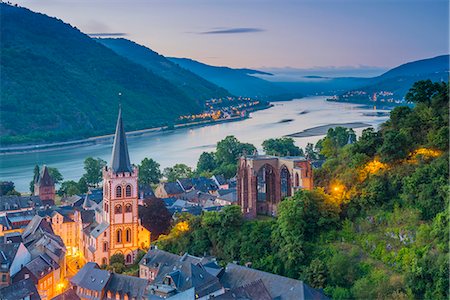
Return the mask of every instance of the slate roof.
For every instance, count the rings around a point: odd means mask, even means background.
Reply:
[[[10,285],[0,289],[0,299],[5,300],[9,300],[26,299],[35,300],[41,299],[35,286],[32,280],[29,278],[14,283]]]
[[[209,273],[203,268],[202,263],[206,263],[210,261],[205,258],[201,258],[189,255],[187,253],[182,256],[177,255],[157,249],[150,249],[140,262],[140,265],[147,266],[153,268],[157,268],[158,272],[153,284],[168,284],[167,278],[172,278],[172,285],[177,288],[178,291],[185,291],[195,286],[196,293],[201,297],[222,288],[222,286],[217,278]]]
[[[169,207],[173,205],[177,200],[175,197],[170,197],[168,198],[161,198],[163,202],[164,202],[166,207]]]
[[[3,230],[8,230],[12,229],[12,225],[11,224],[6,216],[0,216],[0,226],[2,226]]]
[[[20,243],[9,243],[7,244],[0,244],[0,268],[3,272],[7,272],[9,269],[15,257],[20,246]]]
[[[95,218],[95,211],[91,210],[83,210],[81,211],[80,211],[82,223],[85,224],[89,224],[94,222]]]
[[[98,225],[91,231],[91,235],[95,238],[96,238],[102,234],[109,226],[109,224],[105,222],[102,223]]]
[[[227,182],[224,176],[222,175],[215,175],[210,178],[215,181],[217,185],[223,185],[227,183]]]
[[[106,291],[110,291],[114,293],[118,292],[122,296],[127,294],[129,299],[135,298],[138,299],[142,299],[142,298],[146,292],[146,288],[149,282],[145,279],[139,278],[137,277],[124,275],[113,273],[109,282],[106,287]]]
[[[228,291],[221,295],[215,297],[215,299],[224,300],[233,300],[237,299],[242,300],[271,300],[273,299],[269,293],[267,289],[261,279],[258,280],[233,289]]]
[[[184,191],[181,186],[180,186],[178,182],[164,182],[166,183],[162,183],[164,189],[167,194],[182,194]]]
[[[231,263],[229,263],[226,267],[224,275],[221,277],[221,281],[225,288],[234,289],[249,284],[258,280],[261,280],[272,298],[283,300],[292,300],[315,299],[319,300],[324,299],[328,299],[323,293],[308,286],[301,281],[273,274],[241,266]]]
[[[192,178],[182,178],[177,180],[178,184],[181,186],[184,191],[187,191],[193,188],[194,184]]]
[[[5,233],[3,237],[3,243],[19,243],[23,242],[21,233],[19,232],[7,232],[9,233]]]
[[[54,300],[81,300],[81,298],[77,295],[75,290],[71,288],[69,289],[63,293],[51,299]]]
[[[7,217],[13,228],[21,228],[26,226],[22,225],[24,222],[30,222],[36,214],[37,213],[33,210],[28,210],[24,211],[20,211],[16,212],[6,213],[6,217]],[[16,223],[20,223],[18,222],[23,223],[21,224],[13,224]]]
[[[25,265],[24,268],[26,268],[38,279],[42,278],[53,271],[54,269],[58,269],[59,265],[55,262],[51,260],[49,262],[47,257],[45,260],[43,256],[38,256]]]
[[[74,286],[78,286],[83,278],[92,270],[92,269],[100,267],[95,263],[93,262],[87,262],[70,280],[70,281]]]
[[[218,197],[217,199],[230,202],[231,203],[236,203],[237,201],[237,192],[235,188],[234,190],[229,193],[223,195]]]
[[[204,192],[216,191],[216,190],[220,188],[217,185],[215,181],[209,178],[201,177],[197,177],[199,178],[194,178],[192,179],[194,187],[194,189]]]
[[[138,185],[139,197],[140,199],[144,199],[151,198],[155,196],[154,192],[152,188],[149,184],[140,184]]]
[[[216,193],[219,197],[232,192],[236,192],[236,188],[231,188],[227,189],[220,189],[216,191]]]
[[[125,172],[132,172],[132,167],[130,162],[127,144],[126,137],[123,125],[122,119],[121,108],[119,108],[118,118],[117,122],[116,129],[113,146],[111,163],[111,167],[114,173]]]
[[[23,209],[32,208],[42,206],[42,202],[40,198],[37,196],[24,196],[10,195],[8,196],[0,196],[0,211],[5,211]]]
[[[53,179],[50,175],[48,171],[48,169],[46,165],[44,165],[42,169],[37,183],[38,183],[39,186],[52,186],[55,184]]]
[[[108,271],[99,269],[99,267],[96,263],[88,262],[78,272],[75,276],[70,279],[70,281],[73,286],[80,287],[90,290],[96,291],[100,291],[104,290],[106,292],[110,291],[115,294],[118,291],[123,300],[123,295],[127,294],[129,298],[135,297],[138,299],[143,299],[148,283],[147,279],[142,279],[137,277],[111,273]]]
[[[53,231],[50,224],[44,219],[41,217],[37,215],[35,215],[30,222],[25,228],[22,234],[23,239],[25,240],[32,235],[38,231],[43,232],[47,232],[53,234]]]
[[[103,199],[103,189],[101,188],[96,188],[94,189],[90,189],[89,194],[89,199],[97,204],[99,204]]]
[[[188,201],[196,203],[201,205],[205,205],[205,203],[209,200],[214,201],[216,198],[216,196],[210,194],[199,190],[194,189],[192,190],[184,193],[178,196],[178,198]]]

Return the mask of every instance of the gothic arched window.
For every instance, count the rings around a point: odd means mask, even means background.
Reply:
[[[132,193],[132,189],[131,185],[127,185],[126,188],[126,197],[131,197]]]
[[[122,230],[120,229],[119,228],[116,232],[116,242],[118,243],[122,243]]]
[[[121,186],[117,186],[116,189],[116,198],[121,198],[122,196],[122,188]]]
[[[121,214],[122,212],[122,205],[118,204],[120,205],[116,205],[115,208],[115,214]]]
[[[131,229],[127,228],[126,231],[126,242],[131,242]]]
[[[103,252],[107,252],[108,250],[108,246],[107,242],[103,242]]]
[[[128,254],[126,257],[126,262],[127,264],[131,264],[132,262],[132,258],[131,254]]]
[[[132,212],[132,205],[128,203],[128,204],[125,205],[125,212],[128,213]]]
[[[104,257],[102,260],[102,264],[105,265],[107,265],[107,258]]]

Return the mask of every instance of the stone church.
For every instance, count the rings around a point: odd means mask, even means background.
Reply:
[[[89,214],[85,211],[93,211],[94,221],[84,228],[83,212],[80,213],[79,224],[81,228],[80,246],[87,261],[99,263],[99,265],[108,264],[111,256],[117,253],[124,254],[126,265],[134,262],[139,248],[148,248],[150,244],[150,232],[141,225],[138,213],[138,168],[130,163],[126,138],[120,108],[114,140],[111,163],[103,169],[103,201],[97,204],[86,197],[83,207],[85,216]]]
[[[305,189],[309,190],[313,189],[313,174],[311,162],[303,157],[280,157],[265,155],[246,155],[240,158],[237,176],[237,189],[238,203],[241,207],[243,215],[248,218],[254,218],[258,215],[276,215],[279,202],[286,197],[292,196],[298,189]]]

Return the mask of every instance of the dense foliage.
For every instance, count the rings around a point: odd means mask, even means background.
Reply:
[[[127,130],[133,130],[159,126],[173,123],[179,115],[197,113],[201,110],[200,101],[189,96],[169,81],[119,55],[62,21],[22,8],[1,3],[0,26],[2,40],[0,48],[2,57],[1,61],[2,77],[0,89],[1,93],[1,144],[59,141],[112,133],[117,115],[118,92],[123,94],[122,104],[124,115],[131,116],[126,122]],[[219,95],[223,95],[222,89]]]
[[[337,128],[329,131],[326,137],[314,147],[308,145],[307,155],[326,158],[322,168],[315,172],[316,188],[311,191],[300,191],[279,204],[277,218],[261,217],[255,220],[243,220],[239,207],[233,206],[226,207],[222,212],[207,212],[200,216],[180,215],[171,232],[158,240],[159,247],[175,253],[189,252],[196,255],[210,254],[215,256],[223,263],[234,261],[244,264],[250,264],[255,268],[303,280],[314,288],[323,288],[325,293],[334,299],[447,299],[449,282],[449,242],[448,179],[449,175],[448,118],[448,83],[416,82],[406,97],[415,103],[415,107],[397,107],[391,113],[391,118],[377,131],[367,128],[357,141],[352,130]]]

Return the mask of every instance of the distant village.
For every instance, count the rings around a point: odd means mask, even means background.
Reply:
[[[215,121],[220,120],[225,120],[235,118],[243,118],[247,116],[249,112],[260,109],[266,108],[270,106],[268,102],[247,97],[236,97],[228,96],[228,97],[208,99],[205,103],[203,112],[199,114],[180,116],[178,120],[180,124],[209,120]]]
[[[395,104],[395,105],[407,103],[403,96],[400,98],[391,91],[380,91],[370,92],[363,90],[353,90],[345,93],[341,95],[334,95],[326,100],[333,101],[344,101],[342,102],[363,101],[383,104]]]
[[[131,165],[121,115],[119,111],[111,162],[102,171],[103,182],[101,188],[92,188],[85,194],[64,196],[55,203],[56,194],[55,183],[47,167],[43,166],[39,174],[34,180],[34,194],[29,196],[17,194],[2,195],[0,201],[0,299],[41,299],[45,300],[98,299],[134,300],[159,299],[327,299],[321,291],[312,288],[301,281],[253,269],[250,264],[241,266],[234,262],[223,266],[212,256],[195,257],[187,253],[174,254],[159,249],[152,244],[153,239],[151,231],[145,224],[143,210],[146,204],[156,199],[163,202],[172,219],[176,219],[183,213],[198,215],[208,211],[219,211],[228,205],[239,205],[245,218],[251,219],[259,215],[276,216],[277,204],[285,197],[293,195],[297,189],[313,189],[312,165],[310,161],[301,156],[279,157],[254,154],[240,157],[237,175],[229,180],[222,176],[184,178],[169,182],[161,182],[155,187],[138,183],[139,174],[137,167]],[[2,191],[11,186],[12,182],[2,182]],[[119,269],[126,269],[128,274],[120,274]]]

